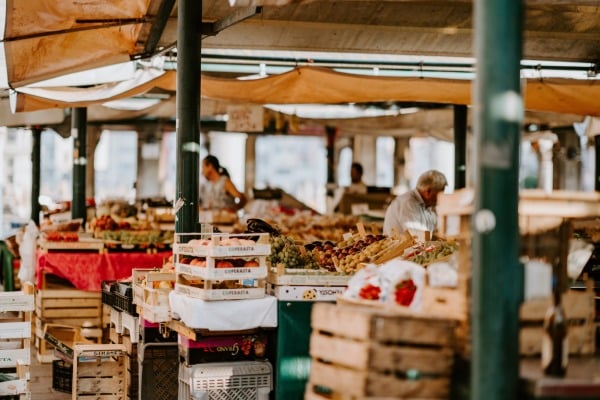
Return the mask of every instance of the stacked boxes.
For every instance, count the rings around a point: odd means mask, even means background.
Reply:
[[[454,335],[456,324],[454,320],[405,314],[394,314],[388,311],[347,305],[343,306],[320,303],[314,305],[312,311],[312,324],[313,332],[310,343],[310,353],[312,360],[310,376],[306,392],[306,399],[341,398],[416,398],[447,399],[450,393],[450,380],[453,365],[455,340]]]
[[[134,400],[138,398],[139,394],[139,371],[137,350],[140,334],[140,319],[137,314],[136,308],[133,302],[134,298],[134,293],[133,288],[130,284],[118,282],[106,282],[105,286],[103,282],[103,302],[110,306],[109,331],[109,339],[112,344],[123,344],[125,351],[122,358],[124,365],[124,375],[127,399]]]
[[[78,290],[64,285],[50,283],[50,276],[44,276],[42,288],[38,289],[35,298],[35,317],[36,332],[35,343],[38,361],[45,363],[54,360],[52,346],[45,344],[43,335],[45,324],[52,324],[66,325],[76,327],[102,327],[102,295],[98,292]]]
[[[6,292],[0,293],[0,338],[2,342],[0,348],[0,368],[7,371],[8,380],[0,383],[0,396],[17,396],[22,400],[30,398],[29,382],[30,378],[29,368],[31,359],[30,348],[32,335],[31,318],[34,305],[33,288],[29,285],[25,285],[24,292]]]
[[[184,326],[180,331],[178,339],[179,356],[181,363],[179,367],[179,400],[206,398],[214,399],[267,400],[272,389],[272,366],[267,360],[267,334],[256,329],[239,332],[222,331],[218,332],[192,330]],[[266,294],[267,258],[271,250],[268,234],[237,235],[217,234],[177,234],[174,249],[176,276],[175,292],[196,299],[200,302],[229,301],[264,298]]]
[[[102,344],[80,345],[76,344],[74,347],[73,364],[73,398],[80,399],[90,399],[121,400],[125,398],[125,394],[127,390],[126,381],[125,346],[112,344]]]
[[[188,296],[205,300],[228,300],[261,298],[265,296],[265,279],[267,275],[266,258],[270,253],[271,249],[268,239],[268,234],[249,235],[245,234],[234,235],[218,234],[205,235],[199,234],[178,234],[174,245],[177,279],[174,290]]]

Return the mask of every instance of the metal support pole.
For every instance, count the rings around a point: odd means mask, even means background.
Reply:
[[[519,262],[518,188],[520,129],[523,117],[523,101],[521,95],[519,66],[522,50],[523,2],[518,0],[478,0],[474,4],[475,50],[477,62],[475,91],[474,96],[476,156],[475,187],[475,213],[473,217],[473,291],[473,335],[471,379],[471,400],[501,400],[518,398],[519,356],[519,308],[523,295],[523,269]]]
[[[466,188],[466,149],[467,121],[467,105],[454,105],[454,136],[455,154],[454,189]]]
[[[198,232],[199,213],[198,208],[199,203],[200,135],[200,24],[202,12],[202,2],[197,0],[178,0],[177,48],[178,52],[177,69],[177,97],[176,101],[177,113],[177,157],[176,196],[179,208],[176,214],[175,231],[179,233]]]
[[[87,159],[86,155],[87,121],[87,108],[72,108],[72,130],[74,151],[73,152],[73,173],[72,198],[71,213],[73,219],[82,218],[83,222],[82,226],[85,226],[86,218],[86,195],[85,191],[86,187],[86,171]]]
[[[600,135],[596,135],[595,137],[594,135],[595,155],[595,191],[600,191]]]
[[[32,137],[32,177],[31,200],[31,220],[35,222],[39,227],[40,219],[40,215],[41,207],[39,202],[40,190],[41,153],[41,135],[42,131],[41,127],[37,126],[31,129]]]

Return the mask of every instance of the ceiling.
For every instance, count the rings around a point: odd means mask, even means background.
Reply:
[[[474,63],[473,42],[473,1],[463,0],[351,0],[347,1],[309,0],[202,0],[200,31],[202,35],[201,48],[204,61],[220,51],[229,51],[224,58],[238,58],[248,50],[259,50],[264,53],[288,54],[287,61],[301,65],[309,64],[327,52],[335,54],[336,60],[350,59],[356,62],[358,54],[374,66],[392,56],[404,56],[411,60],[414,68],[423,68],[423,60],[433,56],[470,66]],[[4,46],[8,72],[8,86],[17,87],[72,72],[128,60],[144,59],[157,54],[176,54],[178,5],[176,0],[86,0],[85,4],[77,0],[65,0],[58,3],[54,0],[0,0],[0,7],[6,7],[6,29],[0,41],[0,62]],[[525,15],[523,59],[549,63],[553,61],[582,62],[580,68],[595,76],[596,63],[600,58],[600,3],[595,0],[525,0]],[[202,71],[206,74],[216,75],[220,73]]]
[[[392,0],[384,1],[366,0],[334,1],[329,0],[291,1],[285,6],[241,7],[231,8],[227,0],[202,0],[203,48],[259,49],[382,54],[393,54],[454,57],[474,57],[473,40],[473,0]],[[525,0],[524,42],[523,59],[589,62],[594,63],[600,59],[600,5],[598,1],[586,0]],[[175,39],[173,24],[169,23],[161,41],[167,44]],[[216,33],[217,27],[226,26],[237,19],[241,20]]]

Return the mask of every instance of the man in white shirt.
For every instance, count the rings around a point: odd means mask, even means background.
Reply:
[[[438,193],[443,192],[447,184],[447,180],[443,173],[436,170],[430,170],[423,173],[418,179],[416,188],[396,197],[388,207],[385,214],[383,232],[386,235],[390,235],[393,228],[399,233],[409,230],[414,230],[434,232],[437,226],[437,215],[435,209]]]

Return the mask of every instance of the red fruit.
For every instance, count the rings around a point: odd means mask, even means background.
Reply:
[[[410,280],[405,280],[400,282],[396,285],[395,296],[395,300],[397,304],[404,306],[409,306],[412,302],[414,298],[416,291],[416,287],[412,279],[408,279]]]
[[[359,297],[364,299],[371,300],[376,300],[380,298],[380,295],[381,291],[380,287],[372,285],[373,284],[368,284],[361,288],[359,292]]]

